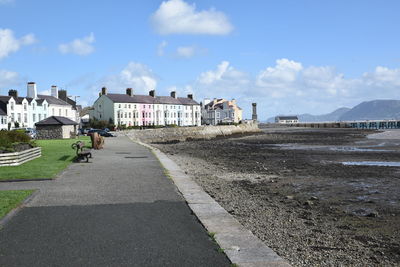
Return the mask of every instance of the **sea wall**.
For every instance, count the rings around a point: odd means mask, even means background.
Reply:
[[[169,142],[173,142],[190,140],[203,139],[211,139],[220,136],[227,136],[235,134],[256,133],[261,131],[256,123],[250,123],[248,124],[233,125],[215,126],[182,127],[166,128],[153,129],[139,130],[126,130],[125,134],[132,139],[135,139],[146,143]]]

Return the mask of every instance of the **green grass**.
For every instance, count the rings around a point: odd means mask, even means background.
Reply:
[[[76,150],[71,149],[71,145],[79,140],[84,141],[86,145],[90,145],[90,137],[81,137],[78,139],[50,140],[40,140],[36,141],[38,146],[42,147],[42,155],[41,157],[25,163],[19,166],[8,166],[0,167],[0,180],[27,179],[33,179],[54,178],[59,173],[72,163],[76,155]]]
[[[26,198],[33,193],[34,190],[12,190],[10,191],[0,191],[0,219],[6,215],[9,212],[16,207]]]

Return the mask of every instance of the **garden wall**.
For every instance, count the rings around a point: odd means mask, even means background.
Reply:
[[[22,164],[28,161],[32,160],[41,156],[41,147],[36,147],[30,149],[19,152],[5,153],[0,153],[0,166],[17,166]]]
[[[161,128],[157,129],[135,130],[126,130],[125,132],[128,137],[147,143],[162,142],[170,142],[191,140],[200,139],[210,139],[214,138],[218,136],[228,136],[233,134],[256,133],[261,131],[256,123],[251,123],[247,124],[232,125],[218,126],[210,126],[188,127]]]

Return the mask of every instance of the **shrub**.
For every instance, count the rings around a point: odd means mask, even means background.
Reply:
[[[22,130],[15,130],[11,131],[0,131],[0,150],[4,151],[11,152],[14,150],[14,145],[20,143],[31,143],[31,139],[29,135],[25,134],[26,133]]]

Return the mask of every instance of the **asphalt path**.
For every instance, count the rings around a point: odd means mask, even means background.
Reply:
[[[165,175],[162,167],[153,154],[146,148],[132,142],[126,137],[106,138],[105,149],[94,152],[92,163],[81,163],[73,164],[54,181],[6,183],[0,183],[0,190],[37,188],[40,192],[0,230],[0,266],[229,266],[230,262],[223,253],[218,251],[218,246],[211,240],[206,231],[193,214],[171,180]]]

